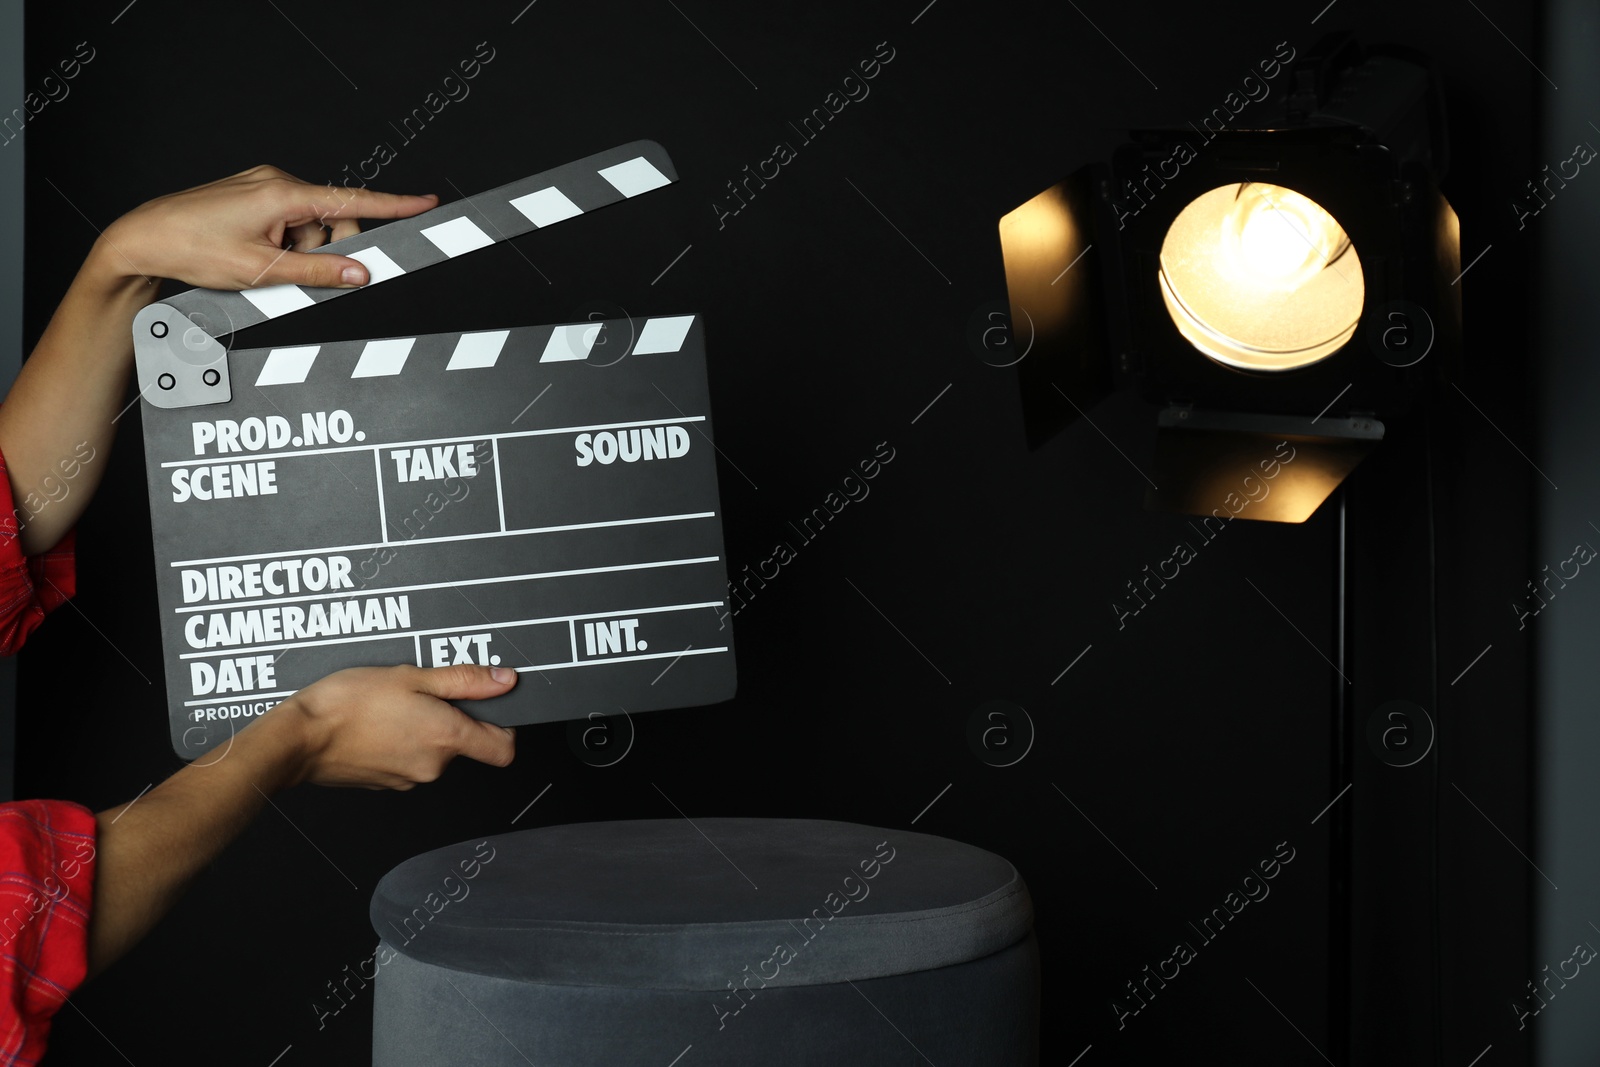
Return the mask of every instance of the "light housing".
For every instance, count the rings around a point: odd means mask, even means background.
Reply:
[[[1284,106],[1269,128],[1202,131],[1197,128],[1134,131],[1106,164],[1090,163],[1001,218],[999,227],[1013,330],[1029,445],[1038,448],[1112,390],[1128,385],[1162,409],[1148,508],[1206,514],[1204,456],[1223,466],[1220,481],[1250,473],[1215,434],[1229,432],[1259,440],[1261,456],[1291,431],[1328,460],[1302,466],[1309,490],[1283,494],[1301,505],[1278,514],[1247,508],[1239,517],[1302,522],[1338,484],[1328,472],[1351,469],[1381,439],[1385,420],[1405,415],[1419,391],[1448,374],[1460,341],[1459,223],[1436,183],[1445,161],[1440,98],[1424,60],[1382,51],[1361,53],[1342,35],[1325,41],[1288,70]],[[1287,237],[1304,237],[1307,255],[1297,256]],[[1260,229],[1267,223],[1287,224],[1289,233]]]

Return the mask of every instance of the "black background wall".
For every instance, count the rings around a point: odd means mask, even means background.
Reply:
[[[1470,354],[1462,393],[1440,404],[1438,699],[1439,753],[1414,769],[1385,768],[1359,747],[1354,825],[1412,827],[1357,865],[1356,897],[1416,930],[1420,968],[1388,966],[1384,944],[1366,943],[1354,966],[1362,1030],[1463,1064],[1492,1042],[1496,1063],[1525,1062],[1531,1048],[1503,1007],[1528,978],[1529,872],[1486,819],[1518,843],[1528,840],[1527,647],[1505,642],[1452,688],[1525,578],[1528,470],[1503,436],[1525,441],[1524,391],[1501,376],[1523,351],[1529,239],[1512,240],[1508,201],[1534,173],[1534,13],[1511,3],[1260,5],[969,4],[520,3],[367,5],[111,3],[27,6],[29,85],[84,40],[96,49],[70,93],[28,124],[27,338],[34,341],[98,229],[143,200],[269,161],[311,182],[340,181],[387,141],[397,152],[370,186],[454,199],[639,136],[667,146],[682,176],[675,188],[252,331],[249,346],[572,320],[598,308],[706,314],[730,572],[754,565],[883,441],[896,458],[738,614],[740,696],[725,706],[637,715],[634,747],[613,767],[590,766],[558,725],[523,728],[511,770],[463,764],[408,795],[302,789],[277,799],[152,937],[59,1016],[50,1063],[256,1062],[353,1063],[369,1056],[371,989],[317,1025],[329,983],[372,952],[365,906],[379,876],[413,853],[517,825],[716,813],[832,817],[961,838],[1010,857],[1031,885],[1044,955],[1045,1055],[1092,1064],[1183,1060],[1319,1063],[1330,1048],[1329,845],[1330,733],[1334,511],[1299,526],[1236,523],[1120,631],[1110,601],[1189,533],[1183,519],[1142,511],[1154,409],[1119,395],[1037,453],[1024,448],[1015,371],[987,365],[967,342],[973,314],[1005,293],[994,226],[1000,215],[1085,161],[1106,156],[1128,126],[1180,122],[1208,111],[1283,40],[1300,50],[1337,28],[1434,52],[1450,98],[1454,163],[1444,189],[1463,218],[1463,261],[1496,244],[1464,281]],[[36,636],[21,661],[18,792],[110,807],[170,773],[137,406],[122,421],[107,483],[80,528],[80,597]],[[1284,841],[1296,857],[1222,935],[1122,1029],[1111,1004]],[[1363,469],[1351,485],[1370,562],[1384,560],[1382,514],[1414,516],[1428,480],[1402,456]],[[968,747],[968,718],[992,699],[1025,707],[1038,738],[1014,767],[988,767]],[[396,124],[484,41],[495,51],[470,90],[407,142]],[[812,143],[790,128],[881,47],[894,58]],[[1371,589],[1354,615],[1369,648],[1428,657],[1430,634],[1394,620]],[[737,214],[718,219],[726,186],[786,140],[798,155]],[[1435,697],[1363,688],[1360,657],[1351,668],[1354,720],[1390,696]],[[1450,903],[1399,876],[1440,863]]]

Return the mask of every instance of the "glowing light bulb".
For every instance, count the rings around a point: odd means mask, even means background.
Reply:
[[[1349,239],[1330,214],[1308,198],[1290,189],[1262,183],[1246,183],[1239,185],[1235,206],[1223,223],[1223,244],[1236,259],[1238,267],[1262,282],[1294,289],[1341,254]]]
[[[1253,270],[1276,277],[1286,276],[1299,272],[1311,254],[1310,237],[1298,219],[1283,211],[1254,212],[1244,225],[1240,237],[1240,250],[1248,266]]]

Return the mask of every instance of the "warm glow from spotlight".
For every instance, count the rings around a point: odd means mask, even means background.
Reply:
[[[1194,199],[1174,220],[1161,247],[1159,277],[1165,304],[1180,332],[1197,350],[1227,365],[1254,370],[1285,370],[1309,365],[1334,353],[1353,337],[1364,303],[1364,282],[1360,262],[1350,239],[1332,216],[1312,200],[1293,190],[1256,181],[1215,188]]]

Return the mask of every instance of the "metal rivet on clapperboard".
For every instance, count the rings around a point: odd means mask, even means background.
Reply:
[[[220,374],[215,368],[205,370],[203,374],[203,381],[208,386],[216,386],[220,380]]]
[[[170,390],[174,388],[176,383],[174,376],[169,373],[162,373],[157,380],[157,384],[164,390]]]
[[[168,332],[167,324],[163,321],[158,321],[151,324],[151,329],[152,335],[158,338],[162,338],[166,336]]]

